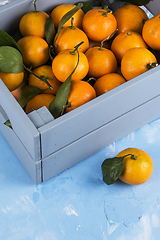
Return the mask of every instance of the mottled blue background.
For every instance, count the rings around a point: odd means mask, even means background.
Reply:
[[[0,240],[101,240],[158,240],[160,235],[160,182],[159,178],[160,166],[160,120],[158,119],[108,146],[102,150],[55,177],[39,185],[35,185],[30,177],[10,147],[0,133]],[[119,180],[112,185],[108,186],[102,180],[101,164],[107,157],[113,157],[120,151],[128,147],[136,147],[145,150],[152,157],[154,165],[153,173],[151,177],[146,183],[136,186],[131,186],[123,183]]]

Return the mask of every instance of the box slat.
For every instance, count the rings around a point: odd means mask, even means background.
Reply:
[[[41,108],[33,111],[28,114],[27,115],[33,123],[34,124],[36,128],[38,128],[45,125],[46,124],[51,121],[55,119],[54,118],[47,108],[45,106]]]
[[[43,107],[37,110],[37,112],[41,118],[45,123],[46,124],[54,120],[54,118],[50,112],[46,107],[46,106]]]
[[[28,114],[27,115],[32,122],[35,126],[37,128],[41,126],[45,125],[45,123],[41,117],[39,115],[36,110],[34,111],[33,111]]]
[[[5,138],[23,165],[35,183],[38,184],[41,182],[42,182],[41,173],[41,160],[35,162],[20,140],[12,129],[5,125],[4,126],[4,121],[5,123],[6,119],[3,114],[1,110],[0,113],[0,131],[5,137]]]
[[[23,110],[15,99],[0,79],[0,105],[10,121],[13,128],[13,130],[22,143],[35,161],[39,160],[41,158],[40,141],[40,136],[39,132],[27,116]]]

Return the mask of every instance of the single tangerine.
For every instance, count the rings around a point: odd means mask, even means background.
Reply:
[[[148,153],[140,149],[136,148],[127,148],[118,153],[116,157],[123,157],[123,156],[127,155],[129,156],[124,157],[123,163],[123,170],[119,178],[122,181],[128,184],[133,185],[137,185],[145,183],[151,177],[153,170],[153,162],[151,158]]]
[[[89,68],[88,75],[89,77],[98,78],[108,73],[115,72],[116,72],[117,66],[117,60],[114,54],[111,50],[101,47],[90,47],[85,53],[89,63]]]
[[[44,64],[48,61],[49,57],[49,47],[47,43],[43,38],[36,36],[26,36],[22,38],[17,42],[17,43],[22,53],[24,64],[28,67],[32,66],[34,68]]]
[[[142,36],[144,40],[147,44],[150,47],[155,50],[160,50],[160,39],[159,41],[160,37],[160,14],[158,14],[149,19],[145,22],[142,30]]]
[[[47,94],[47,93],[45,94],[39,94],[34,97],[28,102],[26,106],[25,111],[27,114],[44,106],[48,109],[49,109],[49,105],[53,100],[56,97],[52,94]]]
[[[121,72],[124,78],[127,80],[134,79],[132,78],[136,77],[152,68],[158,65],[157,62],[157,60],[154,54],[149,50],[141,47],[142,48],[134,48],[127,50],[127,51],[123,57],[121,63]]]
[[[69,27],[62,28],[58,37],[58,40],[57,37],[58,33],[56,34],[55,39],[56,40],[55,45],[55,50],[56,54],[66,49],[71,49],[75,47],[78,44],[83,41],[83,44],[80,45],[78,50],[82,52],[85,52],[89,47],[89,40],[86,34],[80,29],[76,27],[72,26],[67,26]]]
[[[136,5],[132,4],[128,4],[121,6],[121,7],[114,11],[114,13],[113,13],[117,21],[117,28],[118,30],[116,34],[118,35],[119,33],[129,31],[134,31],[139,33],[140,35],[142,32],[142,30],[144,22],[145,21],[149,18],[148,17],[146,13],[143,9]]]
[[[9,91],[13,91],[19,87],[23,81],[24,77],[24,72],[16,73],[8,73],[0,71],[0,77],[1,79],[9,90]]]
[[[72,81],[69,95],[68,99],[68,103],[70,106],[65,109],[65,112],[69,112],[86,103],[90,101],[96,97],[96,93],[95,90],[88,82],[84,81],[77,81],[79,82]]]
[[[49,65],[43,65],[39,67],[38,67],[32,70],[33,74],[31,72],[29,75],[28,84],[36,87],[40,89],[44,90],[46,91],[41,92],[43,93],[47,93],[51,94],[56,95],[56,93],[59,88],[62,84],[61,82],[57,80],[52,71],[52,67]],[[35,76],[36,75],[40,77],[45,77],[53,89],[48,89],[49,88],[47,84],[46,83]],[[34,73],[35,75],[33,75]]]
[[[65,14],[77,6],[73,4],[61,4],[54,8],[51,12],[51,16],[54,22],[55,28],[57,29],[61,19]],[[82,21],[84,14],[84,13],[82,9],[80,9],[72,16],[74,19],[74,26],[80,28],[82,27]],[[70,26],[71,22],[71,19],[70,19],[62,26],[65,27]]]
[[[109,91],[126,82],[126,81],[120,74],[116,73],[108,73],[110,74],[106,74],[99,78],[97,80],[94,85],[95,86],[93,86],[96,91],[96,95],[97,97]]]
[[[29,11],[31,12],[27,12],[25,15],[24,14],[20,20],[19,25],[19,29],[22,36],[30,36],[28,35],[38,36],[42,38],[45,38],[45,24],[49,16],[46,12],[42,11]]]
[[[52,65],[52,69],[53,73],[58,80],[62,82],[64,82],[69,76],[77,65],[78,57],[77,51],[76,51],[73,49],[68,49],[61,51],[53,60]],[[77,67],[71,77],[71,81],[79,81],[83,79],[87,74],[89,69],[89,66],[87,58],[84,53],[80,52],[79,53],[79,62]]]
[[[84,16],[82,22],[82,26],[83,30],[86,34],[90,40],[100,42],[105,39],[107,38],[111,39],[110,38],[111,35],[113,37],[114,30],[115,32],[117,28],[117,23],[116,19],[112,13],[112,12],[107,9],[108,10],[97,8],[96,8],[89,10]]]

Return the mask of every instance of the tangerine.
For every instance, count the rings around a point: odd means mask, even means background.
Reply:
[[[49,47],[47,43],[43,38],[36,36],[26,36],[22,38],[17,42],[17,43],[22,53],[24,64],[28,67],[32,66],[34,68],[44,64],[48,61],[49,57]]]
[[[55,37],[56,42],[55,43],[55,52],[58,53],[66,49],[71,49],[75,47],[78,44],[83,41],[83,45],[82,43],[79,47],[79,51],[84,52],[89,48],[89,40],[86,34],[79,28],[72,26],[67,26],[69,27],[62,28],[58,37],[58,40],[57,37],[58,32]]]
[[[160,50],[160,40],[159,42],[160,36],[160,14],[158,14],[149,19],[145,22],[142,30],[142,36],[144,40],[147,44],[150,47],[155,50]]]
[[[56,95],[56,93],[59,88],[62,84],[61,82],[57,80],[52,71],[52,67],[49,65],[43,65],[38,67],[34,69],[33,70],[33,74],[32,73],[29,74],[28,84],[36,87],[40,89],[44,90],[46,91],[41,92],[43,93],[47,93],[51,94]],[[48,89],[48,86],[44,81],[43,81],[38,78],[34,75],[35,74],[40,77],[45,77],[53,89],[54,90]]]
[[[84,81],[77,81],[79,82],[72,81],[69,95],[68,99],[68,103],[70,106],[65,109],[65,112],[69,112],[86,103],[90,101],[96,97],[96,93],[94,89],[88,82]]]
[[[0,77],[6,86],[9,90],[9,91],[13,91],[19,87],[23,81],[24,77],[24,72],[16,73],[9,73],[0,71]]]
[[[68,49],[61,51],[53,60],[52,65],[52,69],[53,73],[55,76],[59,81],[64,82],[69,76],[72,72],[76,66],[78,58],[78,56],[77,51],[76,51],[73,49]],[[84,53],[80,52],[79,53],[79,62],[77,67],[71,77],[71,81],[79,81],[83,79],[87,74],[89,69],[89,66],[87,58]]]
[[[112,38],[114,34],[112,34],[117,28],[117,23],[116,19],[112,13],[107,9],[108,10],[98,8],[94,8],[85,13],[82,22],[82,27],[84,31],[90,40],[100,42],[105,39],[112,35]]]
[[[129,156],[124,157],[123,164],[123,170],[119,178],[122,181],[128,184],[133,185],[137,185],[145,183],[151,176],[153,171],[153,162],[149,154],[142,150],[137,148],[128,148],[124,150],[123,150],[119,153],[118,153],[116,157],[121,157],[127,155]]]
[[[139,33],[133,31],[129,31],[127,32],[123,32],[117,35],[114,39],[111,45],[111,50],[115,55],[118,61],[118,63],[120,63],[122,58],[128,49],[134,48],[137,47],[143,47],[147,48],[147,46],[142,37]]]
[[[111,50],[101,47],[103,48],[96,46],[98,47],[92,47],[88,49],[85,53],[89,63],[89,68],[88,75],[89,77],[98,78],[108,73],[115,72],[116,72],[117,66],[117,61],[115,56],[113,52]]]
[[[20,20],[19,25],[19,29],[22,36],[30,36],[28,35],[38,36],[42,38],[45,38],[45,24],[49,16],[46,12],[40,11],[29,11],[31,12],[27,12],[25,15],[24,14]]]
[[[118,35],[119,33],[127,31],[134,31],[139,33],[140,35],[142,32],[143,24],[148,18],[147,14],[146,13],[143,9],[136,5],[132,4],[128,4],[121,6],[121,7],[114,11],[114,13],[113,13],[117,21],[117,26],[118,30],[116,34]]]
[[[55,97],[53,94],[49,94],[45,93],[47,94],[39,94],[34,97],[28,102],[26,106],[25,111],[27,114],[44,106],[46,106],[47,109],[49,109],[49,105]]]
[[[121,62],[121,72],[124,78],[127,80],[133,79],[135,77],[141,74],[158,65],[157,62],[157,60],[154,54],[149,50],[141,47],[142,48],[134,48],[127,50],[127,51],[124,55]]]
[[[110,74],[106,74],[99,78],[98,78],[93,87],[94,87],[95,91],[96,91],[96,95],[97,97],[109,91],[122,84],[126,82],[126,81],[120,74],[116,73],[108,73]]]
[[[73,4],[61,4],[54,8],[51,12],[51,16],[54,22],[55,28],[57,29],[61,19],[64,15],[75,7],[77,6]],[[83,10],[81,9],[80,9],[72,16],[74,19],[74,26],[80,28],[82,27],[82,21],[84,14]],[[71,22],[71,19],[70,19],[62,26],[65,27],[70,26]]]

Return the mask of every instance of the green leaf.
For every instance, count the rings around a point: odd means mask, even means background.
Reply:
[[[51,63],[56,55],[54,46],[50,45],[49,52],[49,56],[51,61]]]
[[[53,42],[56,32],[53,20],[50,14],[49,17],[46,22],[45,25],[45,33],[47,42],[49,45],[53,45]]]
[[[55,118],[56,118],[63,114],[65,108],[67,103],[70,90],[71,82],[71,77],[72,75],[75,71],[79,63],[79,56],[78,47],[84,42],[82,42],[75,46],[75,51],[77,51],[78,58],[77,63],[71,74],[68,77],[62,85],[61,85],[56,94],[56,96],[50,104],[49,106],[49,110],[54,117]]]
[[[13,39],[17,42],[23,37],[19,29],[20,28],[16,29],[16,30],[13,35]],[[20,49],[19,50],[20,52]]]
[[[82,9],[84,12],[85,13],[92,9],[93,7],[93,3],[97,1],[98,0],[94,0],[90,1],[86,1],[88,2],[80,1],[73,4],[78,5],[80,3],[82,3],[83,4]]]
[[[61,86],[58,90],[56,94],[56,96],[50,104],[49,106],[49,110],[54,117],[55,118],[59,117],[63,112],[65,108],[68,98],[70,90],[71,80],[71,75],[69,75],[69,76]]]
[[[7,33],[0,29],[0,47],[3,46],[10,46],[15,48],[21,52],[20,49],[17,44],[15,40]]]
[[[153,0],[116,0],[113,2],[125,2],[133,4],[140,6],[145,5],[151,1]]]
[[[11,73],[18,73],[23,72],[23,59],[21,54],[16,48],[8,46],[1,46],[0,49],[0,71]]]
[[[71,10],[66,13],[61,19],[59,25],[58,24],[57,36],[54,42],[54,45],[56,45],[56,42],[59,36],[61,30],[64,24],[70,19],[71,19],[71,18],[78,10],[82,8],[83,4],[82,3],[78,3],[76,7],[75,7]]]
[[[18,102],[22,108],[26,106],[26,105],[31,99],[37,95],[42,92],[42,90],[34,86],[29,85],[25,85],[27,86],[22,87],[21,91],[21,95],[18,101]]]
[[[103,175],[103,180],[107,185],[111,185],[112,184],[118,179],[121,174],[123,170],[123,161],[124,157],[115,157],[113,158],[105,159],[101,166]]]
[[[11,124],[10,120],[7,120],[4,124],[10,128],[13,129]]]

